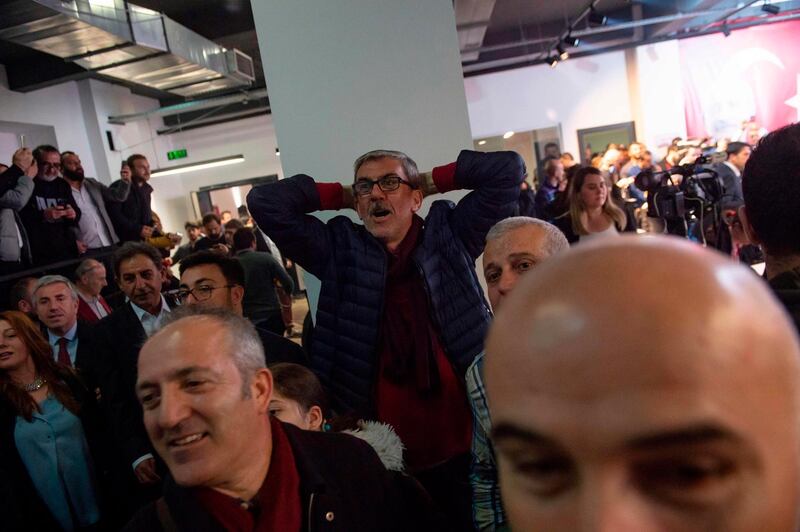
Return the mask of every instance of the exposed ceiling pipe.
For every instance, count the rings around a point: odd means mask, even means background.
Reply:
[[[693,13],[683,13],[654,17],[611,25],[571,31],[572,36],[582,38],[594,35],[622,30],[638,28],[646,26],[665,23],[688,18],[694,18],[699,16],[716,15],[720,15],[730,12],[727,9],[723,10],[711,10]],[[483,46],[479,48],[462,50],[462,53],[469,53],[476,52],[480,53],[498,51],[553,41],[557,37],[553,36],[494,45]]]
[[[259,99],[267,97],[267,89],[258,89],[251,91],[238,93],[222,97],[190,101],[142,112],[130,114],[109,116],[108,121],[112,124],[124,125],[125,123],[146,119],[152,116],[165,116],[227,105],[235,104]]]
[[[707,24],[702,28],[698,31],[703,31],[708,29],[720,22],[725,20],[734,15],[748,8],[758,0],[750,0],[739,6],[735,8],[730,10],[722,16],[719,17],[715,20]]]
[[[159,129],[155,132],[160,135],[167,135],[175,133],[179,133],[183,131],[209,125],[236,120],[269,113],[272,109],[267,105],[257,105],[244,110],[233,112],[229,112],[217,115],[215,110],[202,116],[174,126]]]

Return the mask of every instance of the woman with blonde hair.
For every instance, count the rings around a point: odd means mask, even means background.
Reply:
[[[30,319],[21,312],[8,311],[0,313],[0,437],[2,482],[13,488],[14,502],[3,501],[3,518],[8,523],[22,522],[30,530],[95,530],[100,528],[101,513],[97,485],[97,475],[101,472],[92,456],[100,452],[98,418],[94,394],[86,388],[72,370],[56,363],[50,346]]]
[[[635,231],[635,223],[618,207],[611,200],[608,183],[601,171],[593,167],[585,167],[578,170],[570,183],[569,194],[569,210],[555,219],[553,223],[562,231],[570,243],[602,236],[615,235],[623,231]]]

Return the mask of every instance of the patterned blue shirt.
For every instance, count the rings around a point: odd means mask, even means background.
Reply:
[[[490,439],[491,427],[490,415],[482,376],[484,353],[480,352],[466,372],[466,383],[468,396],[473,415],[472,459],[470,476],[473,498],[473,521],[477,530],[484,531],[507,530],[505,514],[501,501],[494,450]]]

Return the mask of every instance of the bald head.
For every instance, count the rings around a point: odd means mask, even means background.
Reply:
[[[561,530],[795,530],[800,492],[798,488],[800,351],[792,326],[765,286],[750,270],[678,238],[632,238],[576,249],[549,260],[520,282],[496,317],[487,345],[486,376],[504,501],[514,529]]]
[[[80,263],[75,273],[76,286],[81,293],[91,298],[97,297],[105,286],[107,286],[106,274],[106,270],[103,264],[93,259],[86,259]]]

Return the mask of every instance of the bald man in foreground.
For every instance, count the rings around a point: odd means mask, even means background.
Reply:
[[[485,371],[504,503],[513,530],[714,531],[797,531],[800,502],[800,349],[790,321],[761,280],[745,268],[688,242],[668,237],[628,238],[572,250],[539,266],[534,274],[523,279],[498,313],[488,339]]]

